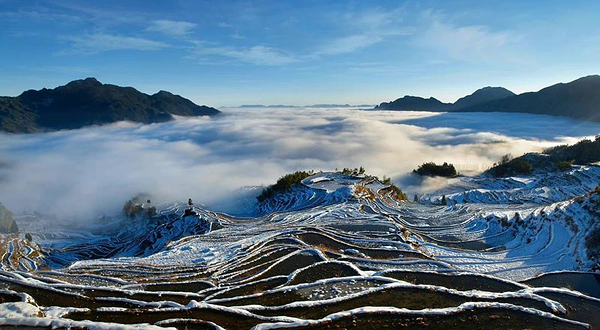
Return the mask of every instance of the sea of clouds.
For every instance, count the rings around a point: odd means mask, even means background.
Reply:
[[[284,174],[296,170],[331,170],[338,168],[364,166],[370,174],[390,176],[410,193],[421,192],[444,183],[435,180],[422,182],[408,173],[418,165],[429,161],[454,163],[462,173],[476,173],[486,169],[506,154],[519,155],[558,144],[574,142],[582,138],[600,133],[600,123],[588,123],[564,118],[525,114],[489,113],[453,113],[362,111],[354,109],[280,108],[232,108],[215,117],[181,118],[167,123],[144,125],[123,122],[111,125],[50,133],[21,135],[0,134],[0,202],[15,212],[38,211],[75,219],[117,214],[126,200],[141,192],[151,193],[157,201],[186,201],[190,196],[196,202],[227,211],[227,205],[234,205],[241,187],[271,184]]]

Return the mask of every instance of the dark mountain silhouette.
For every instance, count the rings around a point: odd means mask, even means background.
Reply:
[[[477,90],[473,94],[463,97],[459,99],[452,105],[451,109],[456,109],[463,108],[496,100],[503,99],[509,97],[517,95],[505,88],[501,87],[489,87],[489,86]]]
[[[29,90],[16,97],[0,97],[0,130],[16,133],[27,133],[52,130],[80,128],[84,126],[106,124],[126,120],[141,123],[152,123],[170,121],[173,115],[186,116],[216,115],[220,112],[216,109],[205,106],[196,105],[191,101],[180,96],[164,91],[151,95],[145,94],[131,87],[124,87],[108,84],[102,84],[94,78],[88,78],[83,80],[77,80],[53,89]]]
[[[449,110],[452,104],[442,102],[433,97],[427,98],[406,95],[403,97],[391,102],[385,102],[375,107],[375,109],[382,110],[414,110],[437,111],[445,111]]]
[[[467,112],[520,112],[570,117],[587,120],[600,121],[600,76],[595,75],[580,78],[568,83],[559,83],[543,89],[537,92],[530,92],[502,99],[458,109],[454,111]]]
[[[583,77],[568,83],[560,83],[545,88],[537,92],[530,92],[517,95],[502,87],[488,87],[480,89],[470,95],[457,100],[454,104],[443,103],[433,98],[426,99],[418,97],[407,96],[392,102],[382,103],[374,109],[387,110],[417,110],[440,111],[471,112],[519,112],[563,116],[587,120],[600,121],[600,75],[595,75]]]
[[[436,111],[450,111],[454,109],[462,108],[508,97],[516,95],[514,93],[502,87],[486,87],[479,89],[472,94],[459,99],[454,103],[444,103],[432,97],[427,99],[425,98],[407,95],[392,102],[385,102],[375,107],[375,109],[386,110],[413,110]]]

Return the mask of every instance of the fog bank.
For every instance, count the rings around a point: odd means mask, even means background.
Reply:
[[[185,200],[189,197],[206,205],[223,205],[239,187],[270,184],[283,174],[300,169],[331,170],[336,168],[364,166],[370,174],[391,176],[397,182],[410,184],[409,194],[425,188],[406,178],[406,174],[420,164],[429,161],[454,163],[459,171],[475,172],[484,170],[506,153],[517,155],[562,143],[572,143],[585,136],[600,133],[600,124],[555,117],[525,114],[483,113],[442,114],[423,112],[363,111],[345,109],[224,109],[223,115],[210,118],[183,118],[167,123],[144,125],[125,123],[67,131],[28,135],[0,134],[0,202],[16,212],[39,211],[69,218],[93,217],[118,213],[128,198],[140,192],[152,193],[157,201]]]

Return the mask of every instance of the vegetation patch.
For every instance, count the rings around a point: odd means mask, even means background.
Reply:
[[[561,171],[565,171],[571,168],[573,163],[574,163],[574,160],[570,160],[568,161],[558,161],[556,164],[557,169],[558,169]]]
[[[588,164],[600,161],[600,134],[594,140],[586,139],[580,141],[573,145],[561,145],[546,149],[541,154],[533,153],[529,153],[513,159],[510,154],[503,156],[501,160],[486,172],[497,177],[525,174],[530,174],[534,169],[539,170],[553,171],[557,170],[564,171],[570,169],[573,164],[582,165]]]
[[[133,219],[139,217],[151,218],[157,215],[157,211],[156,207],[152,206],[150,201],[149,195],[143,194],[139,194],[126,202],[123,207],[123,213],[127,218]]]
[[[600,135],[597,135],[594,140],[584,139],[573,145],[561,145],[544,150],[543,153],[550,156],[558,161],[569,162],[577,164],[586,164],[600,161]]]
[[[446,163],[445,161],[442,165],[438,165],[433,162],[429,162],[421,165],[416,169],[413,172],[422,176],[436,176],[447,177],[452,178],[457,176],[458,174],[453,164]]]
[[[590,259],[598,261],[600,258],[600,227],[596,226],[588,235],[585,240],[585,244],[588,256]]]
[[[375,177],[376,179],[384,184],[388,185],[389,187],[382,189],[382,192],[389,191],[391,192],[390,196],[399,201],[404,201],[408,200],[408,196],[399,188],[394,184],[392,183],[391,178],[385,176],[384,175],[382,179]]]
[[[341,170],[341,173],[347,175],[352,175],[356,176],[359,175],[363,175],[365,174],[365,170],[364,167],[360,166],[362,167],[352,169],[348,168],[345,168]],[[337,169],[336,170],[337,172]]]
[[[515,175],[523,175],[530,174],[533,170],[533,165],[522,157],[512,159],[512,155],[508,154],[503,156],[499,163],[495,164],[495,166],[488,170],[488,173],[492,174],[493,176],[500,177]]]
[[[262,202],[274,196],[275,194],[288,191],[290,190],[292,186],[299,184],[302,180],[314,174],[314,171],[297,171],[293,173],[287,174],[278,179],[278,181],[273,185],[266,187],[262,192],[257,198],[258,202]]]
[[[387,193],[389,192],[388,196],[389,196],[398,201],[404,201],[408,200],[408,196],[399,188],[395,185],[393,184],[389,184],[391,185],[387,188],[383,189],[380,191]]]

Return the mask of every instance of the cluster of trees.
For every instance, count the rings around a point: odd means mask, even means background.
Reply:
[[[458,174],[453,164],[448,164],[450,163],[445,162],[441,165],[437,165],[437,164],[433,162],[429,162],[421,165],[416,169],[412,171],[422,176],[439,176],[452,178],[458,176]]]
[[[157,211],[156,207],[152,206],[150,199],[146,199],[144,204],[144,197],[147,197],[142,195],[138,195],[133,198],[128,200],[123,207],[123,212],[126,217],[133,219],[140,216],[142,217],[151,218],[157,215]]]
[[[261,202],[270,198],[276,194],[282,192],[288,191],[291,187],[299,183],[304,179],[314,174],[314,171],[297,171],[283,176],[273,185],[266,187],[262,192],[257,198],[258,201]]]
[[[584,139],[573,145],[561,145],[546,149],[542,153],[542,155],[531,153],[513,159],[510,154],[503,156],[501,160],[488,170],[489,173],[497,177],[524,174],[530,174],[534,168],[544,170],[552,171],[557,170],[564,171],[569,169],[574,164],[582,165],[600,161],[600,134],[593,139]]]
[[[499,162],[494,164],[492,168],[487,171],[497,177],[516,175],[530,174],[533,170],[533,165],[522,157],[514,158],[509,154],[503,156]]]
[[[573,145],[561,145],[544,150],[543,153],[550,156],[558,162],[568,162],[578,164],[585,164],[600,161],[600,135],[597,135],[594,140],[584,139]]]
[[[365,170],[364,167],[360,166],[362,167],[352,169],[348,168],[346,168],[342,169],[341,173],[347,175],[361,175],[365,174]],[[336,170],[337,172],[337,169]]]

